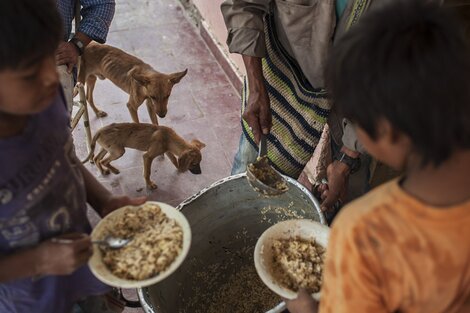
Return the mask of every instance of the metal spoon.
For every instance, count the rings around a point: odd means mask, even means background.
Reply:
[[[91,243],[95,244],[108,247],[112,249],[118,249],[122,248],[132,241],[132,239],[128,239],[120,238],[109,236],[102,240],[96,240]]]
[[[249,164],[247,168],[247,179],[254,190],[266,196],[277,196],[289,190],[286,180],[274,169],[270,165],[266,155],[267,153],[267,144],[265,135],[261,135],[257,160],[253,163]],[[258,177],[261,172],[264,177]]]

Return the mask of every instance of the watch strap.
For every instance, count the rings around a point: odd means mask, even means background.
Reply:
[[[79,55],[81,56],[83,54],[84,50],[84,46],[83,42],[81,42],[78,38],[74,37],[70,39],[69,42],[73,44],[77,50]]]
[[[335,159],[339,162],[346,164],[349,167],[350,171],[351,174],[356,172],[360,167],[361,165],[361,161],[359,157],[355,158],[351,157],[345,153],[341,152],[339,152],[336,157]]]

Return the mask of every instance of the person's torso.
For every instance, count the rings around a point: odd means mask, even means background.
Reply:
[[[290,56],[294,58],[301,68],[303,73],[313,87],[318,88],[324,87],[324,80],[323,75],[327,56],[332,43],[336,22],[335,6],[336,0],[274,0],[272,8],[278,39]]]
[[[43,241],[61,234],[74,232],[89,233],[91,229],[86,214],[86,194],[78,160],[75,156],[73,144],[69,128],[69,118],[61,96],[59,92],[52,105],[44,111],[30,118],[24,132],[20,135],[0,141],[0,255],[8,255],[34,246]],[[88,268],[84,267],[72,275],[56,277],[50,276],[37,279],[25,279],[0,285],[0,312],[17,312],[5,308],[13,303],[19,312],[27,312],[33,308],[35,312],[61,312],[62,308],[70,305],[66,297],[81,297],[97,286],[102,289],[96,282]],[[90,286],[83,286],[90,282]]]
[[[390,312],[413,313],[461,313],[470,312],[470,201],[461,205],[443,209],[429,207],[404,192],[398,185],[397,179],[380,187],[353,204],[350,209],[362,214],[367,206],[376,208],[364,214],[365,221],[363,230],[369,238],[374,238],[380,268],[374,269],[376,276],[380,278],[379,286],[384,304]]]
[[[86,218],[86,197],[82,178],[69,129],[68,114],[59,94],[52,105],[43,112],[30,118],[24,132],[20,135],[0,141],[0,254],[6,254],[35,245],[40,242],[63,233],[73,231],[88,232],[90,228]]]

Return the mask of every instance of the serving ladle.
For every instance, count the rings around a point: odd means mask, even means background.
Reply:
[[[254,190],[266,196],[276,196],[285,193],[289,189],[286,181],[269,163],[267,156],[267,144],[265,135],[261,135],[257,160],[253,163],[249,164],[247,168],[247,179]]]

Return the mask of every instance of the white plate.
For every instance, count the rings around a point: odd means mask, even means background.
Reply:
[[[271,274],[272,262],[272,249],[273,241],[279,239],[288,239],[297,237],[309,240],[314,240],[319,244],[325,248],[327,247],[330,228],[313,220],[303,219],[292,220],[284,221],[276,224],[267,229],[259,238],[255,247],[254,254],[254,260],[256,269],[258,274],[267,287],[280,296],[286,299],[297,299],[297,293],[289,289],[283,287],[277,283]],[[312,294],[312,297],[319,301],[320,297],[320,292]]]
[[[111,273],[102,261],[102,253],[98,246],[93,246],[93,254],[88,263],[93,274],[101,281],[113,287],[128,288],[141,288],[149,286],[161,281],[174,272],[183,262],[189,251],[191,240],[191,232],[189,224],[185,216],[173,207],[165,203],[148,201],[147,204],[154,204],[159,206],[164,214],[169,218],[173,219],[179,224],[183,231],[183,239],[182,250],[170,266],[164,271],[153,277],[141,281],[123,279],[118,277]],[[126,208],[138,210],[142,206],[127,206],[118,209],[112,212],[99,222],[97,226],[93,230],[91,236],[92,240],[97,240],[103,238],[103,234],[106,230],[106,226],[113,225],[124,213]]]

